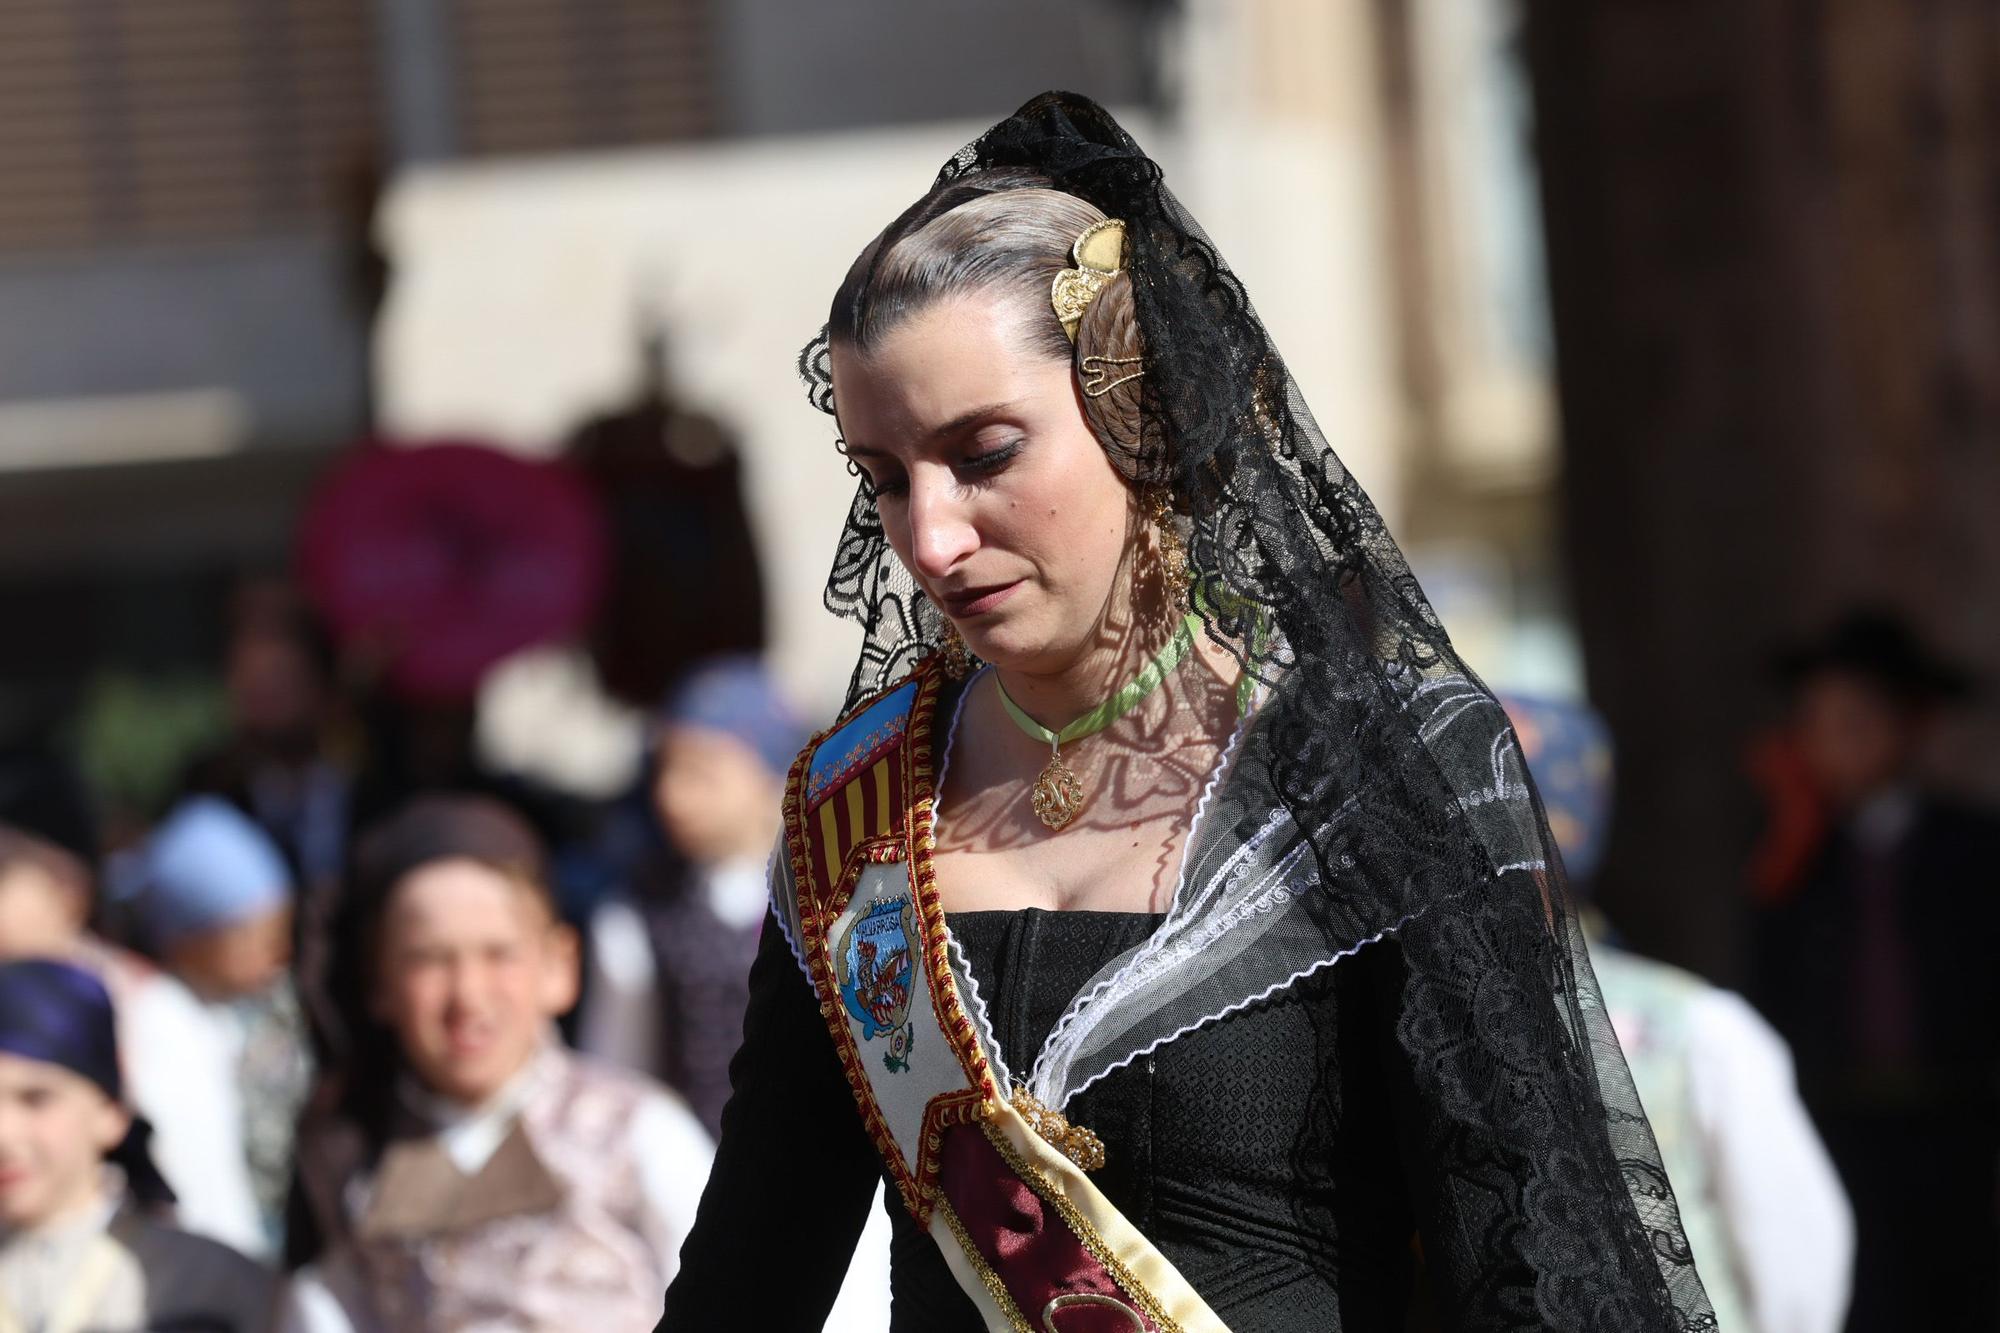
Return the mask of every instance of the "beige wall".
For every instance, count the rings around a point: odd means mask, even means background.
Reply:
[[[820,325],[833,285],[874,230],[926,187],[940,162],[982,127],[962,124],[550,161],[424,169],[398,182],[385,206],[382,235],[398,275],[377,343],[383,425],[403,435],[469,434],[544,453],[580,418],[624,401],[639,381],[639,315],[650,303],[671,328],[671,376],[689,402],[727,420],[743,436],[753,515],[768,559],[775,666],[813,712],[833,706],[851,665],[855,634],[820,608],[820,591],[852,486],[831,446],[831,423],[806,404],[792,367],[800,344]],[[1182,135],[1127,119],[1246,283],[1330,438],[1391,514],[1399,491],[1388,448],[1393,401],[1365,42],[1355,25],[1318,15],[1308,45],[1241,28],[1232,6],[1196,5],[1187,40],[1206,43]],[[533,718],[497,730],[518,738],[549,732],[555,670],[535,676]],[[1278,53],[1293,63],[1268,86],[1250,72]],[[1262,86],[1268,94],[1242,100],[1227,91]],[[625,751],[602,745],[604,764]],[[510,745],[510,759],[540,762]]]

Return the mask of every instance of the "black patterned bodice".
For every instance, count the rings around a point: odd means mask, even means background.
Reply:
[[[1378,1333],[1440,1326],[1457,1330],[1663,1328],[1629,1313],[1645,1296],[1647,1253],[1627,1235],[1598,1226],[1583,1203],[1606,1196],[1580,1138],[1575,1143],[1511,1136],[1487,1107],[1564,1096],[1528,1043],[1531,993],[1493,941],[1520,913],[1424,917],[1257,1002],[1202,1025],[1087,1086],[1063,1110],[1104,1139],[1108,1160],[1092,1179],[1177,1267],[1234,1333]],[[823,1328],[882,1173],[806,977],[775,926],[761,940],[718,1155],[660,1327],[674,1333],[755,1327],[761,1333],[806,1333]],[[970,965],[1003,1058],[1027,1066],[1075,994],[1104,964],[1155,927],[1151,915],[1027,910],[952,914],[947,920]],[[890,1333],[983,1333],[982,1321],[950,1275],[935,1241],[908,1219],[890,1188],[894,1307]],[[1436,1312],[1412,1322],[1413,1284]],[[1638,1276],[1603,1277],[1606,1254]]]
[[[1236,1333],[1402,1328],[1407,1299],[1412,1221],[1392,1136],[1390,1099],[1366,1034],[1380,1024],[1354,1021],[1369,1002],[1358,957],[1166,1045],[1103,1078],[1072,1100],[1066,1112],[1105,1140],[1108,1160],[1091,1179],[1172,1261]],[[1103,964],[1150,933],[1161,918],[1146,914],[1022,910],[952,914],[948,922],[971,967],[1002,1055],[1019,1080],[1070,1002]],[[893,1209],[894,1333],[971,1333],[984,1327],[944,1265],[935,1242],[899,1208]]]

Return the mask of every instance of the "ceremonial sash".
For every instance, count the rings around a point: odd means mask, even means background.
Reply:
[[[1227,1333],[1225,1326],[1161,1252],[1103,1196],[1076,1162],[1037,1130],[1000,1081],[959,995],[931,864],[934,800],[931,729],[942,675],[934,658],[903,682],[866,702],[808,746],[792,767],[786,789],[784,853],[775,867],[775,899],[799,961],[808,973],[864,1122],[908,1211],[939,1245],[949,1266],[994,1333]],[[1037,1121],[1060,1140],[1059,1117]]]

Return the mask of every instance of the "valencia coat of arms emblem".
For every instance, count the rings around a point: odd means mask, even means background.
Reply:
[[[858,1025],[861,1041],[887,1036],[884,1065],[892,1073],[908,1069],[913,1034],[908,1021],[916,962],[913,942],[917,936],[912,901],[904,895],[877,901],[847,926],[833,955],[843,1005]]]

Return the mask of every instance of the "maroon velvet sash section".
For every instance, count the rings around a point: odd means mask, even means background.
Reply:
[[[1106,1268],[1076,1234],[1062,1214],[1016,1174],[977,1125],[957,1125],[945,1131],[940,1163],[940,1183],[966,1232],[1034,1329],[1065,1333],[1156,1333],[1157,1325],[1134,1308]],[[1051,1311],[1050,1302],[1069,1295],[1082,1295]]]

